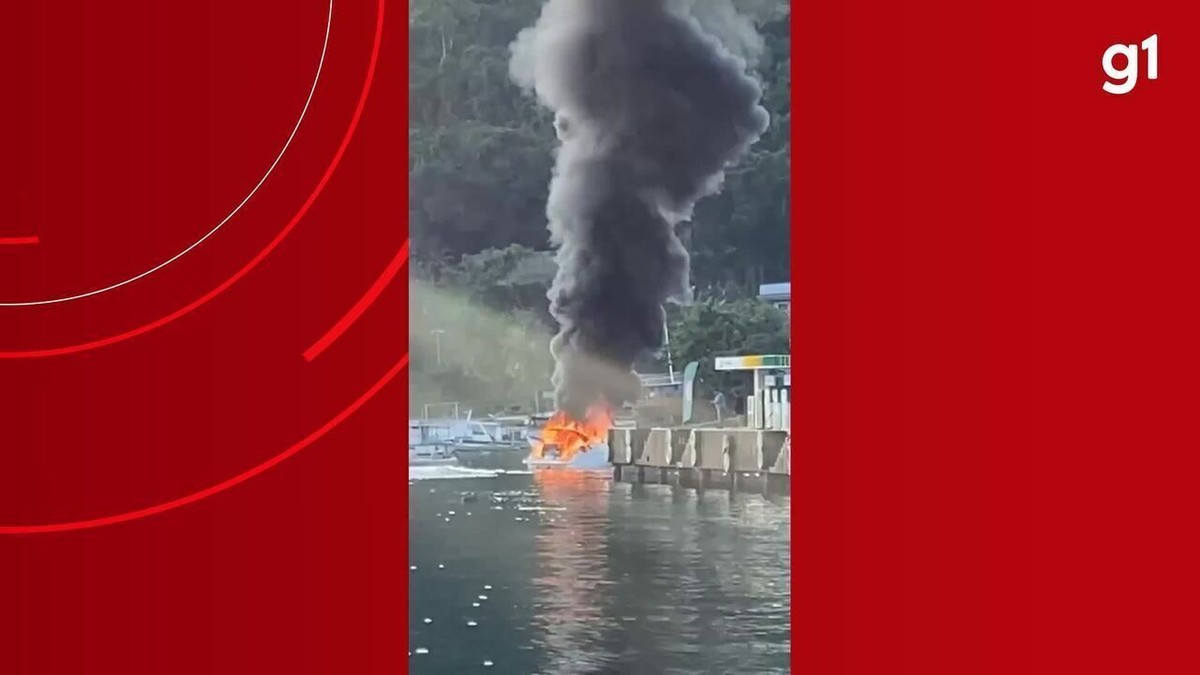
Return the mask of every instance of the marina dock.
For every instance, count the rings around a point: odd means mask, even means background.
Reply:
[[[609,434],[610,457],[615,481],[678,485],[702,490],[709,488],[759,492],[766,494],[790,494],[790,432],[783,430],[735,428],[675,428],[613,429]]]

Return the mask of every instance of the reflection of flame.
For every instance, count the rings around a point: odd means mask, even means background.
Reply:
[[[538,671],[567,675],[585,675],[612,671],[605,668],[612,656],[598,636],[615,630],[611,616],[609,586],[613,577],[609,564],[609,504],[612,482],[607,476],[585,471],[562,470],[534,472],[533,479],[543,503],[565,507],[565,511],[554,514],[538,531],[536,542],[538,565],[533,581],[536,607],[534,642],[545,665]]]
[[[611,480],[606,476],[594,472],[563,469],[565,470],[533,472],[533,479],[543,501],[549,504],[583,503],[598,508],[606,507]]]
[[[557,458],[567,462],[580,451],[594,444],[606,442],[608,430],[613,426],[612,413],[608,406],[603,404],[597,404],[590,407],[583,421],[578,421],[571,418],[564,412],[556,412],[542,429],[540,438],[533,440],[531,458],[542,459],[549,453],[557,452]]]

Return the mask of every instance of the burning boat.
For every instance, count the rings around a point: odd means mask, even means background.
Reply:
[[[530,432],[529,437],[531,453],[524,463],[532,469],[562,468],[590,470],[601,470],[611,468],[607,435],[613,424],[612,412],[605,405],[594,405],[587,413],[583,421],[576,420],[561,411],[554,414],[538,432]]]

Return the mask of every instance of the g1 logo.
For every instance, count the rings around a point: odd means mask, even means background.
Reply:
[[[1102,61],[1104,72],[1111,79],[1103,84],[1103,90],[1111,94],[1121,95],[1132,91],[1136,85],[1138,76],[1139,55],[1138,46],[1134,44],[1113,44],[1105,51]],[[1158,38],[1155,34],[1142,41],[1141,47],[1147,54],[1147,79],[1155,81],[1158,77]],[[1125,57],[1125,66],[1118,70],[1113,61],[1119,55]]]

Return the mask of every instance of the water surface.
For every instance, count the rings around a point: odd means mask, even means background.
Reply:
[[[455,479],[410,482],[410,667],[415,675],[453,675],[484,672],[511,675],[639,674],[652,675],[727,673],[766,675],[789,672],[789,499],[657,486],[615,483],[605,475],[553,472],[524,475],[431,471],[413,471],[418,478],[457,473]]]

